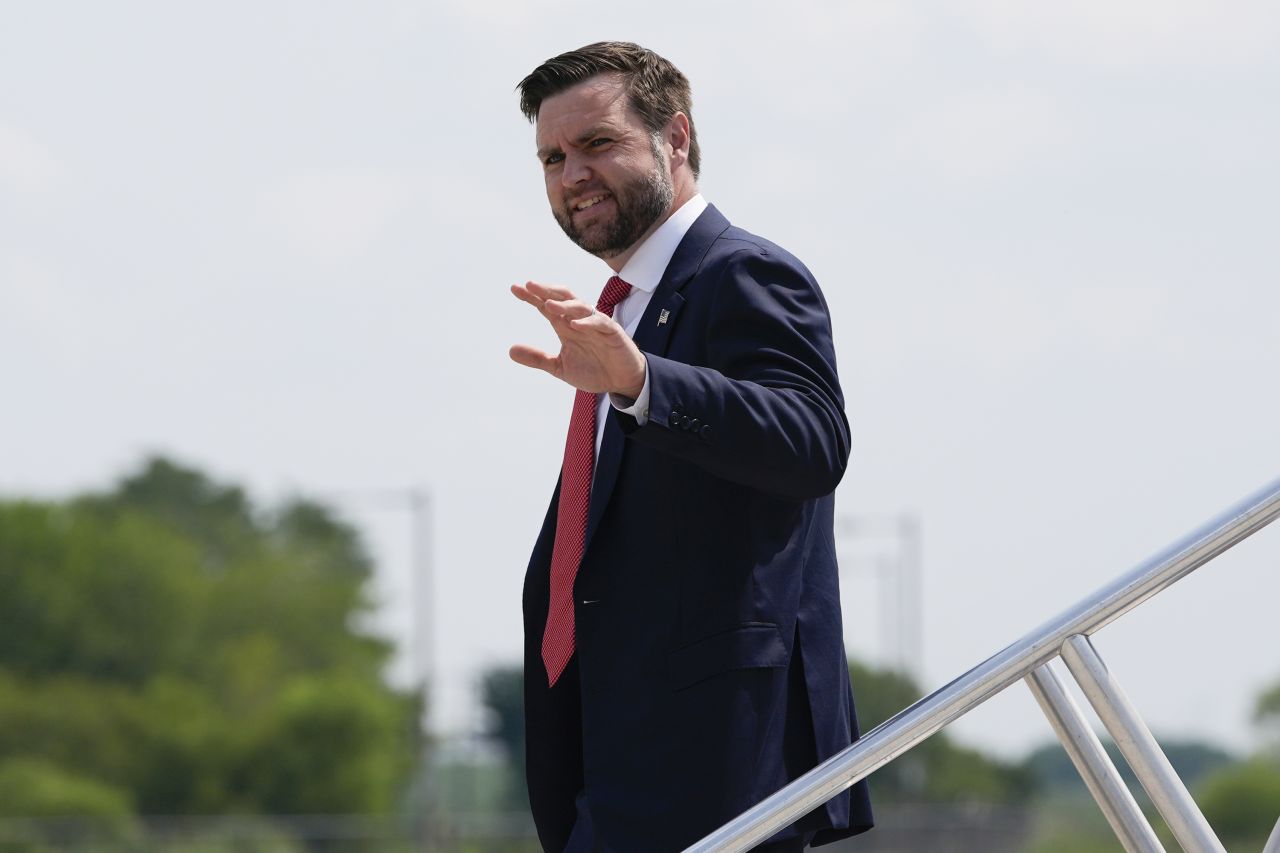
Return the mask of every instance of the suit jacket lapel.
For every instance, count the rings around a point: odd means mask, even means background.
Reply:
[[[633,337],[636,344],[644,352],[662,356],[667,352],[672,331],[685,300],[681,292],[692,278],[713,242],[729,227],[729,221],[713,206],[709,205],[693,224],[678,246],[649,302]],[[584,550],[585,554],[611,495],[621,462],[625,438],[615,416],[610,412],[605,425],[601,446],[595,467]]]

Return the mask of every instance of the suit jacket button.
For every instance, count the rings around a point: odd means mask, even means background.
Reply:
[[[712,431],[710,424],[704,424],[698,431],[698,435],[703,439],[710,439]]]
[[[691,421],[690,417],[686,415],[682,415],[680,419],[680,427],[686,430],[690,428]]]
[[[696,432],[698,432],[701,425],[700,419],[694,417],[690,423],[690,429]]]

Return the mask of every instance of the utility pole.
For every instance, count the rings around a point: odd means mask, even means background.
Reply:
[[[432,545],[434,540],[433,509],[430,493],[423,489],[409,490],[412,533],[410,585],[413,625],[413,656],[417,677],[421,684],[423,707],[422,729],[425,733],[430,712],[431,689],[436,688],[434,602],[434,567]]]
[[[430,491],[420,486],[344,490],[326,495],[337,502],[383,510],[407,512],[409,538],[407,592],[410,608],[410,625],[408,641],[408,656],[411,681],[421,689],[423,712],[419,724],[421,730],[426,733],[431,710],[431,692],[436,686],[434,618],[433,504]]]
[[[923,587],[922,524],[917,514],[904,512],[892,515],[842,515],[836,519],[837,552],[842,552],[842,574],[869,573],[874,577],[879,589],[881,601],[877,618],[883,651],[890,664],[920,683],[923,677]],[[876,548],[869,560],[849,553],[855,544],[869,544]]]

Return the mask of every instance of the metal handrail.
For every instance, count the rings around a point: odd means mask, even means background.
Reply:
[[[962,675],[868,732],[858,741],[686,849],[685,853],[736,853],[744,851],[787,826],[1059,655],[1065,641],[1076,635],[1088,636],[1280,517],[1280,480],[1276,480],[1108,585]]]

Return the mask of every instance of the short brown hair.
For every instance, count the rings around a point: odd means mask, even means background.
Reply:
[[[638,114],[650,133],[658,133],[676,112],[683,112],[689,120],[690,144],[688,162],[696,178],[700,171],[700,151],[691,111],[691,88],[688,80],[673,64],[654,52],[629,42],[597,42],[547,60],[519,83],[521,110],[531,123],[536,121],[543,100],[600,74],[619,74],[623,79],[630,105]]]

